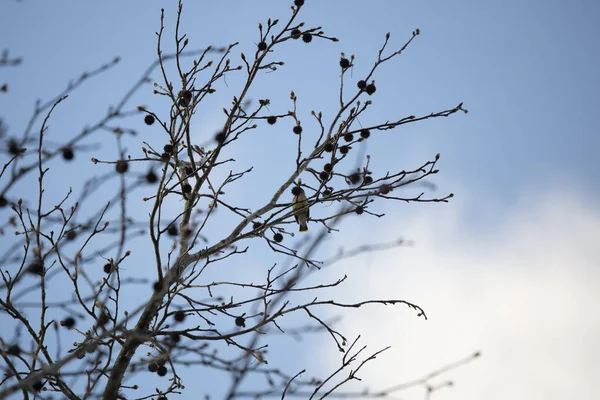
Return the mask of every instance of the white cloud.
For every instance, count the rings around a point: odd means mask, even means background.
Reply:
[[[345,298],[401,298],[420,304],[426,311],[430,320],[424,321],[402,306],[369,308],[347,313],[341,330],[350,336],[360,333],[372,351],[391,343],[393,350],[369,364],[362,375],[372,388],[380,388],[419,377],[432,369],[481,350],[484,357],[447,375],[457,385],[432,396],[439,399],[533,399],[593,398],[595,393],[594,383],[600,375],[600,367],[597,360],[600,355],[600,314],[597,309],[600,299],[600,267],[598,247],[600,236],[600,209],[591,205],[584,199],[567,195],[562,191],[544,195],[526,196],[508,213],[497,219],[494,226],[480,227],[465,219],[468,210],[452,213],[450,207],[441,213],[422,209],[403,224],[403,231],[415,240],[415,246],[360,258],[346,264],[350,280],[343,293]],[[330,369],[336,365],[335,349],[324,342],[323,356]],[[415,391],[397,394],[403,398],[423,398]],[[474,225],[479,234],[470,234]]]

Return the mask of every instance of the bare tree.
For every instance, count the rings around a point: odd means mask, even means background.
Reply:
[[[368,244],[328,257],[324,239],[340,231],[340,221],[363,214],[383,218],[374,206],[379,202],[447,202],[453,194],[433,198],[423,193],[407,197],[399,189],[415,186],[437,173],[439,154],[417,165],[376,176],[369,167],[377,155],[360,157],[358,166],[351,158],[371,137],[413,123],[467,112],[460,104],[424,115],[407,115],[362,127],[360,117],[369,113],[377,88],[374,79],[380,66],[399,57],[421,33],[417,28],[400,47],[393,48],[387,33],[371,68],[357,80],[349,76],[356,58],[342,53],[339,62],[339,103],[333,116],[314,111],[304,116],[296,108],[303,101],[291,91],[288,104],[272,104],[268,98],[250,101],[258,78],[285,65],[277,56],[277,48],[320,40],[338,42],[319,27],[310,27],[299,20],[304,0],[294,0],[287,20],[270,19],[259,25],[255,52],[237,56],[236,43],[223,48],[188,49],[189,39],[180,29],[182,3],[176,11],[174,43],[165,39],[165,11],[161,11],[157,42],[157,59],[101,119],[83,127],[79,133],[56,141],[49,123],[56,108],[69,107],[69,95],[119,63],[119,58],[81,75],[61,93],[46,102],[38,102],[24,132],[14,136],[3,124],[5,156],[0,177],[0,196],[2,240],[0,298],[2,334],[0,338],[3,377],[0,383],[0,398],[11,396],[80,399],[166,399],[167,395],[185,393],[180,371],[186,367],[219,372],[230,379],[223,398],[261,398],[388,397],[408,387],[422,385],[427,395],[450,383],[432,383],[439,375],[477,357],[479,353],[413,381],[380,390],[344,391],[343,384],[357,380],[362,367],[388,348],[367,352],[366,346],[338,331],[330,309],[398,305],[414,309],[416,317],[426,318],[425,311],[414,302],[402,298],[360,299],[347,304],[327,297],[328,289],[342,285],[347,277],[314,283],[320,271],[361,253],[381,251],[403,245],[403,240]],[[260,192],[261,204],[250,204],[246,195],[227,195],[241,186],[250,193],[257,178],[252,167],[241,167],[228,153],[245,137],[274,124],[290,134],[288,142],[294,157],[276,173],[286,179],[268,184],[272,190]],[[305,377],[306,370],[286,371],[268,364],[268,344],[279,335],[322,335],[327,336],[342,354],[340,367],[325,377]],[[193,128],[202,124],[201,106],[226,85],[228,76],[237,76],[241,83],[229,106],[223,109],[222,129],[199,142]],[[78,155],[90,153],[94,173],[80,181],[70,180],[71,189],[58,195],[47,176],[58,163],[90,163]],[[148,83],[154,83],[153,94],[162,100],[162,109],[131,104],[139,91],[148,96]],[[161,134],[161,146],[137,137],[139,120]],[[238,274],[232,265],[247,262],[251,248],[259,248],[261,264]],[[299,314],[307,319],[299,327],[289,323],[284,317]],[[260,159],[282,151],[265,144]],[[141,377],[149,372],[165,378],[157,383]],[[108,133],[116,143],[117,157],[105,138]],[[6,52],[0,64],[12,64]]]

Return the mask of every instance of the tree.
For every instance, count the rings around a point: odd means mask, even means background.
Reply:
[[[368,353],[357,338],[346,338],[329,318],[328,309],[397,304],[412,308],[418,317],[427,318],[420,305],[403,299],[358,299],[350,304],[327,298],[328,289],[344,284],[345,276],[333,282],[318,281],[318,273],[333,264],[360,253],[388,249],[401,245],[403,241],[364,245],[344,253],[326,257],[325,239],[342,229],[341,221],[365,215],[383,217],[375,207],[379,201],[420,202],[447,202],[453,194],[441,197],[403,196],[399,190],[423,182],[438,172],[439,154],[416,166],[379,175],[370,168],[377,155],[360,157],[358,166],[349,158],[374,137],[407,124],[467,112],[461,105],[420,116],[410,115],[363,126],[359,118],[368,115],[377,89],[374,78],[381,65],[396,60],[421,32],[417,28],[400,48],[393,50],[387,33],[373,66],[357,79],[351,78],[356,57],[341,54],[339,62],[339,106],[332,116],[315,110],[304,116],[300,111],[302,100],[292,90],[288,105],[262,97],[252,102],[260,78],[285,66],[276,56],[278,48],[321,40],[338,42],[319,27],[309,27],[299,20],[305,1],[295,0],[285,22],[273,18],[260,25],[254,53],[236,56],[237,42],[226,47],[188,50],[190,41],[180,29],[183,8],[180,1],[175,22],[175,41],[167,46],[164,9],[157,34],[157,59],[103,117],[58,144],[50,124],[54,111],[69,104],[69,96],[90,80],[115,67],[119,59],[83,74],[54,99],[36,104],[34,113],[22,135],[11,135],[3,123],[6,160],[0,176],[0,200],[4,249],[1,256],[2,364],[5,377],[0,384],[0,397],[21,393],[25,399],[34,393],[43,398],[59,392],[62,398],[163,398],[184,390],[180,371],[186,367],[218,371],[232,378],[224,393],[227,399],[247,397],[321,397],[331,395],[384,397],[402,389],[402,385],[378,391],[342,392],[342,385],[357,379],[361,368],[387,348]],[[268,366],[268,347],[278,334],[311,335],[313,331],[328,337],[343,355],[341,367],[326,377],[304,378],[305,370],[287,372]],[[227,78],[237,79],[236,93],[223,112],[221,129],[200,139],[193,129],[203,123],[202,108],[218,90],[228,90]],[[285,149],[265,142],[262,154],[251,154],[249,167],[229,155],[232,149],[257,132],[276,127],[285,140]],[[59,163],[89,163],[79,155],[91,152],[94,173],[77,182],[69,180],[70,189],[59,193],[49,178]],[[255,177],[253,161],[287,154],[286,163]],[[132,98],[154,81],[152,106],[134,106]],[[140,120],[160,135],[160,142],[138,138]],[[109,132],[119,154],[107,143],[95,148],[89,141]],[[301,314],[311,321],[297,329],[284,318]],[[428,383],[435,373],[409,385],[425,385],[428,393],[438,388]],[[168,379],[147,383],[141,377],[149,372]],[[259,383],[245,387],[250,375],[266,378]],[[297,222],[308,223],[310,233],[298,232]],[[252,251],[256,251],[261,264],[249,266]],[[254,192],[259,179],[271,191]]]

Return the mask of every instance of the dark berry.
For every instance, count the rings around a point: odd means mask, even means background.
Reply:
[[[346,69],[350,67],[350,62],[349,60],[345,58],[341,58],[339,64],[341,68]]]
[[[165,152],[161,154],[161,160],[166,161],[164,162],[169,161],[170,158],[170,154]]]
[[[15,344],[9,346],[6,351],[7,354],[13,356],[18,356],[21,352],[21,350],[19,346]]]
[[[328,188],[323,191],[323,195],[324,197],[328,197],[332,194],[332,190]]]
[[[158,179],[158,176],[154,173],[155,172],[151,170],[147,173],[146,178],[147,182],[150,183],[156,183]]]
[[[176,226],[174,225],[170,225],[167,231],[168,235],[173,236],[177,236],[178,234],[178,230]]]
[[[169,399],[165,396],[161,396],[156,399],[158,400],[167,400]]]
[[[366,86],[366,91],[368,95],[371,95],[376,92],[376,88],[374,84],[372,83]]]
[[[104,272],[108,274],[112,271],[112,264],[110,263],[106,263],[103,268]]]
[[[6,207],[8,204],[8,202],[6,198],[2,195],[0,195],[0,208]]]
[[[344,140],[347,142],[352,142],[354,139],[354,137],[352,133],[346,133],[344,136]]]
[[[157,365],[158,363],[159,367],[167,365],[166,364],[166,360],[165,358],[161,358],[157,360]]]
[[[339,150],[341,154],[347,154],[349,150],[349,146],[345,145],[339,147]]]
[[[170,340],[174,343],[176,343],[180,342],[181,338],[181,336],[177,333],[173,333],[169,336]]]
[[[178,236],[176,235],[180,232],[176,229],[178,228],[174,225],[171,225],[167,231],[167,232],[169,235],[170,236]]]
[[[365,209],[361,206],[360,206],[356,208],[355,211],[356,214],[359,215],[363,214],[364,210]]]
[[[388,194],[391,190],[391,189],[390,185],[386,184],[384,184],[379,187],[379,192],[384,195]]]
[[[12,139],[10,139],[8,143],[8,149],[9,153],[13,155],[17,155],[21,153],[21,150],[19,145],[16,140]]]
[[[109,315],[104,311],[102,311],[102,312],[98,318],[98,323],[101,327],[102,326],[108,323],[110,319]]]
[[[116,162],[116,166],[115,167],[117,172],[121,174],[125,173],[128,169],[128,163],[124,160],[120,160]]]
[[[185,193],[190,193],[192,191],[192,187],[191,185],[186,183],[187,184],[184,184],[182,188],[184,194]]]
[[[273,125],[277,122],[277,117],[275,116],[269,116],[267,119],[268,124]]]
[[[43,274],[44,270],[43,264],[41,260],[37,259],[36,259],[28,266],[27,271],[29,273],[39,275],[41,276]]]
[[[372,183],[373,182],[373,178],[371,176],[367,175],[368,176],[365,176],[364,180],[364,184],[367,185]]]
[[[63,159],[68,161],[73,160],[74,156],[74,153],[71,147],[66,147],[62,149],[62,153]]]
[[[366,139],[370,137],[370,131],[367,129],[362,129],[360,132],[360,136],[364,139]]]
[[[66,234],[66,239],[70,241],[74,240],[75,239],[77,235],[76,231],[72,229],[73,230],[69,230]]]
[[[148,365],[148,370],[151,372],[156,372],[159,367],[157,363],[153,362],[149,364]]]
[[[144,118],[144,122],[148,125],[152,125],[155,121],[155,119],[153,115],[147,114]]]
[[[61,325],[69,329],[73,328],[75,325],[75,319],[71,317],[67,317],[67,318],[62,321],[61,320]]]
[[[174,317],[175,321],[179,322],[183,322],[184,321],[186,316],[185,312],[179,310],[175,312]]]
[[[194,172],[192,167],[188,166],[187,165],[184,169],[186,175],[189,176],[193,174],[193,172]]]
[[[366,88],[367,84],[366,85],[366,81],[362,80],[359,80],[357,83],[357,87],[362,90]]]
[[[158,375],[162,377],[166,375],[168,371],[166,367],[164,365],[159,367],[158,368],[156,372]]]
[[[253,230],[256,230],[261,228],[263,224],[259,222],[255,222],[257,221],[253,222]]]
[[[215,139],[219,144],[221,144],[225,142],[226,138],[226,134],[224,132],[220,132],[216,134]]]
[[[178,93],[179,99],[179,105],[182,106],[188,106],[190,103],[192,99],[192,92],[188,90],[183,90]]]
[[[291,36],[293,39],[297,39],[300,38],[301,34],[301,31],[298,29],[293,29],[291,32]]]
[[[312,40],[312,34],[310,33],[304,33],[302,36],[302,40],[306,43],[310,43]]]
[[[153,283],[153,290],[156,292],[161,291],[163,287],[163,284],[161,282],[157,281]]]
[[[278,243],[282,242],[283,238],[283,235],[280,233],[276,233],[273,237],[274,241]]]
[[[352,174],[348,177],[348,178],[351,183],[355,185],[359,183],[361,178],[359,173],[357,172]]]
[[[267,43],[263,41],[262,41],[258,43],[258,47],[257,45],[259,51],[263,51],[267,49]]]
[[[291,191],[292,195],[296,196],[300,194],[303,190],[300,186],[294,186]]]
[[[294,0],[294,3],[296,7],[302,7],[304,4],[304,0]]]
[[[323,167],[324,171],[329,172],[331,172],[333,169],[333,165],[329,163],[326,163]]]
[[[41,391],[43,387],[43,382],[40,380],[36,380],[32,385],[32,389],[37,392]]]
[[[325,171],[321,171],[319,175],[319,178],[323,181],[327,181],[329,178],[329,173]]]
[[[181,94],[181,97],[187,99],[187,100],[191,100],[192,98],[192,92],[188,90],[183,90]]]
[[[327,142],[324,147],[324,151],[328,152],[332,152],[334,149],[334,144],[330,142]]]
[[[238,316],[235,320],[235,322],[236,326],[241,327],[245,327],[245,318],[242,316]]]
[[[299,125],[297,125],[293,127],[293,132],[298,135],[302,133],[302,127]]]
[[[163,149],[165,153],[172,154],[174,149],[173,145],[171,144],[168,144],[164,145]]]

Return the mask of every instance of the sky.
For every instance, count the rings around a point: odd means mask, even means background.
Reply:
[[[390,343],[392,350],[368,365],[362,377],[373,389],[420,377],[432,369],[481,350],[482,357],[446,375],[456,386],[434,393],[435,399],[531,399],[591,398],[598,373],[600,315],[593,305],[599,302],[600,267],[596,242],[600,235],[599,136],[595,112],[600,106],[600,52],[598,48],[600,4],[592,0],[472,1],[307,1],[300,19],[340,38],[340,42],[288,43],[277,56],[287,64],[274,73],[262,75],[253,98],[270,98],[273,113],[289,110],[289,90],[297,92],[304,127],[309,125],[311,109],[331,117],[336,103],[340,52],[357,55],[350,75],[357,80],[369,69],[387,32],[391,32],[390,48],[400,48],[417,27],[422,32],[401,57],[382,67],[376,76],[377,90],[372,111],[360,120],[364,125],[408,115],[421,115],[463,104],[469,113],[421,123],[382,133],[365,144],[375,172],[409,168],[440,153],[439,174],[430,181],[438,187],[433,195],[456,194],[449,204],[377,204],[374,211],[387,213],[383,220],[364,215],[345,222],[342,233],[331,238],[325,251],[404,237],[414,245],[358,257],[326,271],[324,277],[350,276],[347,285],[331,293],[346,299],[399,296],[422,306],[430,317],[426,322],[400,306],[345,312],[341,325],[350,336],[360,334],[371,350]],[[165,7],[167,32],[171,35],[176,13],[175,3],[154,1],[55,2],[4,0],[0,6],[0,47],[24,59],[20,67],[0,70],[0,81],[9,83],[9,92],[0,96],[0,115],[9,126],[9,134],[22,132],[37,98],[50,99],[77,76],[119,56],[121,63],[74,94],[52,115],[50,136],[71,137],[102,115],[156,57],[156,39],[161,7]],[[183,27],[194,49],[240,41],[239,51],[252,52],[257,40],[257,22],[289,15],[289,1],[253,2],[184,2]],[[259,205],[261,189],[268,190],[286,174],[286,149],[271,157],[259,157],[265,146],[278,147],[290,143],[278,127],[262,127],[255,137],[230,150],[240,167],[254,165],[256,169],[256,190],[233,189],[232,195],[244,195]],[[207,141],[223,122],[221,108],[227,105],[240,80],[233,76],[201,111],[193,131],[199,142]],[[77,172],[59,163],[52,167],[57,186],[48,195],[60,197],[65,187],[64,176],[75,179],[90,172],[86,154]],[[340,353],[324,339],[312,354],[321,354],[320,366],[335,369]],[[158,107],[162,103],[150,97],[150,86],[131,101]],[[144,133],[142,139],[160,145],[157,131]],[[127,142],[129,152],[139,152],[140,137]],[[419,390],[398,394],[404,399],[423,398]],[[293,366],[312,361],[299,355]]]

